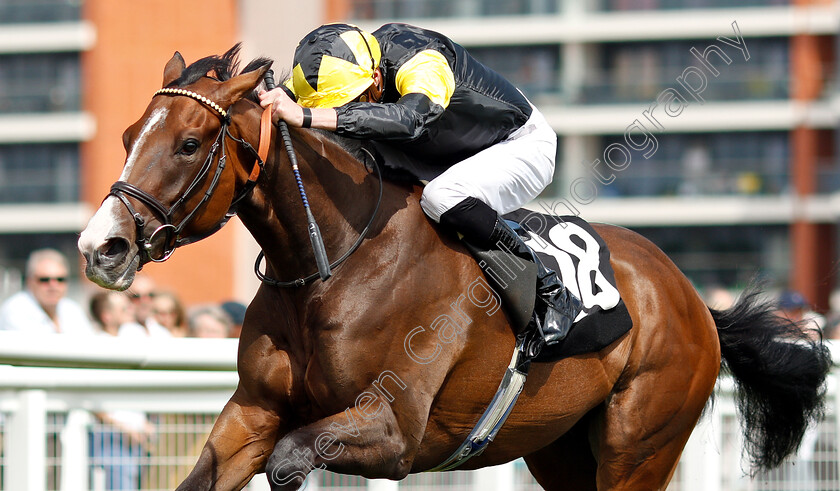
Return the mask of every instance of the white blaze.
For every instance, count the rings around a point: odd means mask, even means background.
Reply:
[[[143,126],[138,137],[134,142],[119,180],[125,180],[130,173],[149,134],[156,129],[162,126],[168,113],[168,108],[159,108],[154,110]]]
[[[94,215],[81,235],[79,241],[79,248],[84,252],[92,252],[104,244],[108,238],[113,237],[119,210],[124,206],[115,196],[109,196],[102,204]],[[152,132],[162,126],[168,113],[168,108],[159,108],[154,110],[143,126],[138,137],[134,142],[119,180],[126,180],[138,158],[144,144]]]
[[[89,222],[86,228],[82,231],[79,241],[79,247],[82,252],[92,252],[104,244],[111,235],[115,225],[119,208],[124,205],[114,196],[109,196],[101,205]]]

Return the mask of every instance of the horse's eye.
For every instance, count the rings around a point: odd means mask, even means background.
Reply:
[[[194,139],[190,139],[183,143],[181,148],[180,153],[186,155],[191,155],[195,153],[198,149],[199,145],[198,141]]]

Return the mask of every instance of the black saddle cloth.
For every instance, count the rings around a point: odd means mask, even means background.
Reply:
[[[504,216],[504,218],[518,223],[529,232],[533,239],[525,241],[537,254],[547,267],[556,271],[566,287],[571,289],[584,303],[584,312],[572,326],[566,338],[558,344],[545,347],[533,362],[551,362],[575,355],[601,351],[627,333],[632,327],[632,320],[617,288],[614,272],[610,263],[610,254],[605,242],[589,223],[575,216],[557,217],[521,209]]]

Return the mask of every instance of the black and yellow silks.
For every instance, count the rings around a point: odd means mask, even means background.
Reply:
[[[397,142],[406,151],[444,167],[458,162],[501,141],[526,122],[532,111],[530,103],[511,83],[470,56],[464,48],[439,33],[405,24],[386,24],[370,35],[349,24],[329,24],[314,30],[303,39],[296,50],[292,78],[288,84],[296,95],[300,104],[306,107],[335,107],[337,112],[337,133],[343,136]],[[373,82],[372,75],[376,67],[381,69],[384,81],[382,104],[356,101]]]

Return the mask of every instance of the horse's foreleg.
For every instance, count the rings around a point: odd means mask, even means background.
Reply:
[[[280,420],[276,413],[265,409],[253,401],[239,388],[228,402],[217,420],[193,470],[176,490],[185,491],[212,490],[216,491],[241,489],[248,483],[255,473],[261,471],[276,440]]]
[[[299,489],[311,469],[324,468],[339,472],[370,477],[400,479],[409,473],[418,439],[407,436],[414,430],[405,431],[398,425],[397,418],[389,405],[381,404],[376,413],[370,412],[371,406],[356,406],[291,432],[278,441],[265,467],[272,491],[289,491]]]

